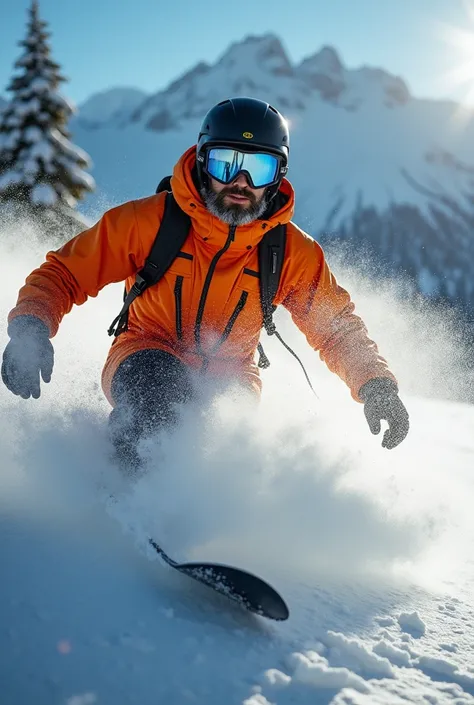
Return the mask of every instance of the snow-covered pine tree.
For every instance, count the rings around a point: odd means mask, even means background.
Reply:
[[[24,208],[32,209],[36,214],[56,212],[71,217],[77,201],[95,188],[95,180],[84,170],[90,167],[90,158],[85,152],[70,142],[66,124],[74,111],[73,107],[58,90],[59,84],[66,80],[60,73],[60,66],[51,59],[48,41],[50,33],[46,31],[46,22],[40,20],[38,1],[32,0],[29,15],[26,38],[18,44],[25,49],[15,64],[18,74],[13,77],[7,89],[13,94],[11,100],[0,113],[0,202],[14,203]]]

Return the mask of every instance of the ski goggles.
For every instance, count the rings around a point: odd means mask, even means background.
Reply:
[[[229,184],[241,173],[245,174],[252,188],[261,188],[270,186],[278,183],[287,171],[287,167],[283,163],[283,159],[273,154],[262,152],[249,153],[230,148],[210,148],[204,158],[204,169],[209,176],[223,184]]]

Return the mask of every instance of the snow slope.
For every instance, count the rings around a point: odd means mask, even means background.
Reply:
[[[265,374],[265,391],[260,410],[251,409],[231,391],[210,394],[209,405],[199,414],[187,409],[178,432],[142,448],[150,472],[133,486],[121,478],[110,462],[105,427],[108,408],[98,388],[101,366],[110,342],[105,331],[121,300],[121,285],[112,286],[66,317],[54,342],[57,362],[53,378],[39,401],[17,399],[1,387],[0,542],[0,689],[2,705],[109,705],[126,704],[287,705],[460,704],[474,703],[473,497],[473,406],[445,400],[451,395],[461,398],[468,380],[448,322],[435,310],[414,311],[397,295],[396,288],[369,283],[352,271],[338,267],[340,282],[351,289],[358,307],[397,374],[413,421],[410,436],[401,447],[388,453],[368,431],[360,406],[351,400],[344,386],[324,368],[285,315],[279,317],[279,330],[301,355],[318,390],[319,401],[311,396],[299,367],[275,341],[263,342],[273,365]],[[286,623],[272,623],[251,615],[163,566],[146,548],[146,534],[153,533],[176,558],[229,561],[269,579],[287,598],[292,615]],[[0,315],[3,321],[26,274],[43,259],[45,245],[34,244],[32,232],[12,230],[0,238],[3,288]],[[385,323],[387,307],[391,312],[391,329]],[[7,343],[2,325],[0,345]]]

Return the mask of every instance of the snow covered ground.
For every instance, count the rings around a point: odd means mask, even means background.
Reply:
[[[413,424],[407,441],[395,451],[385,451],[367,429],[361,406],[352,401],[343,384],[326,370],[284,314],[278,324],[285,339],[301,354],[320,397],[313,399],[297,363],[274,341],[262,341],[273,365],[264,374],[265,390],[260,410],[250,409],[231,392],[214,397],[201,415],[185,412],[179,432],[143,447],[151,471],[135,485],[125,483],[110,462],[105,426],[108,409],[97,383],[110,340],[105,332],[120,303],[121,286],[112,286],[67,317],[54,341],[57,367],[40,400],[20,400],[1,388],[0,477],[0,700],[3,705],[142,705],[199,703],[209,705],[353,705],[474,703],[474,524],[472,508],[474,493],[474,408],[461,402],[466,381],[461,352],[452,341],[449,324],[435,312],[416,312],[396,297],[392,287],[371,284],[341,268],[339,280],[351,290],[373,336],[399,376],[402,393]],[[163,565],[145,546],[149,532],[176,558],[231,562],[267,578],[285,597],[292,612],[287,622],[276,623],[257,618]],[[43,259],[44,247],[31,242],[31,233],[3,232],[0,240],[1,320],[5,318],[27,273]],[[7,340],[3,323],[0,329],[1,349]],[[446,401],[454,393],[461,401]]]

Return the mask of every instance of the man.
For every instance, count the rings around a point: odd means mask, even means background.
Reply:
[[[259,393],[262,382],[254,359],[262,326],[262,313],[259,283],[258,245],[267,232],[276,227],[286,226],[285,259],[274,303],[283,305],[327,366],[347,383],[354,399],[363,403],[371,433],[379,433],[381,419],[389,423],[381,445],[393,449],[408,435],[408,414],[398,395],[397,382],[355,311],[348,292],[338,285],[327,264],[320,246],[291,222],[294,206],[294,192],[285,176],[288,167],[289,135],[287,123],[279,112],[263,101],[242,97],[221,101],[206,114],[196,145],[187,150],[175,166],[171,182],[172,194],[180,209],[189,216],[191,227],[181,251],[159,282],[145,291],[130,307],[127,324],[111,345],[102,376],[103,390],[111,404],[110,429],[119,456],[128,463],[138,462],[136,445],[140,438],[173,421],[176,405],[194,398],[193,376],[198,373],[213,379],[223,378]],[[7,320],[10,340],[3,355],[2,380],[13,393],[25,398],[40,396],[40,378],[49,383],[54,363],[51,342],[64,315],[112,282],[125,281],[129,292],[149,253],[163,217],[166,194],[160,193],[110,209],[94,226],[72,239],[58,250],[47,254],[45,263],[29,275]]]

